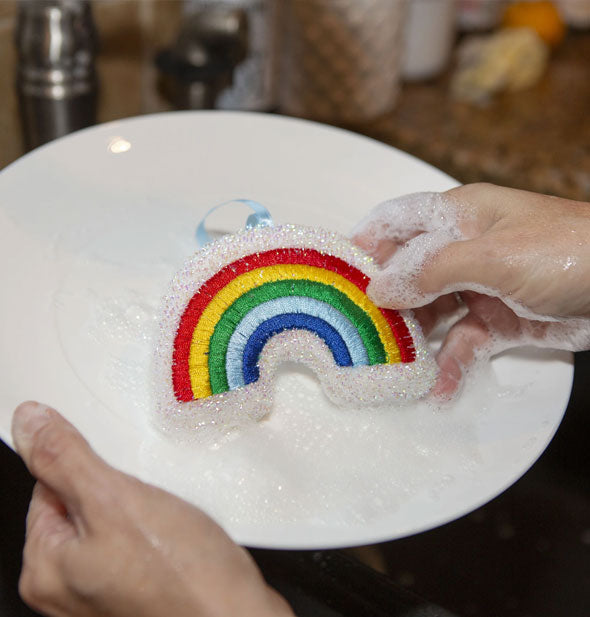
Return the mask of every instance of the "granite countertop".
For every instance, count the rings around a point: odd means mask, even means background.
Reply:
[[[537,85],[526,91],[501,95],[485,108],[452,101],[449,94],[449,73],[429,83],[404,84],[395,111],[362,131],[427,161],[463,182],[485,181],[575,199],[590,201],[590,32],[570,34],[552,57],[546,74]]]
[[[391,113],[367,126],[361,127],[360,131],[399,148],[427,161],[463,182],[486,181],[590,202],[590,39],[590,32],[569,33],[552,57],[546,74],[536,86],[525,91],[500,95],[485,108],[453,101],[449,94],[450,72],[430,82],[404,84],[395,108]],[[148,112],[164,111],[170,107],[157,94],[155,70],[151,61],[153,50],[171,37],[172,23],[147,52],[127,42],[133,39],[125,29],[125,36],[104,37],[98,63],[101,82],[98,115],[100,123]],[[23,153],[19,128],[17,101],[14,93],[13,70],[9,69],[0,75],[0,93],[4,102],[0,120],[0,169]],[[4,37],[5,62],[12,64],[15,60],[11,42]]]

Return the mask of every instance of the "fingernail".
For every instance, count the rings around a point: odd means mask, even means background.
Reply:
[[[12,423],[12,436],[16,449],[23,458],[27,459],[35,434],[51,420],[51,409],[43,404],[31,401],[22,404],[17,407],[14,413]]]

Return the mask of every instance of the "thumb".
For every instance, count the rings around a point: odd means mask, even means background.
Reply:
[[[23,459],[30,472],[56,495],[66,508],[69,515],[76,519],[84,518],[84,509],[92,499],[94,486],[109,468],[92,450],[80,433],[56,411],[40,403],[28,402],[20,405],[14,412],[12,424],[12,433],[17,452]]]
[[[367,291],[372,300],[380,306],[398,309],[421,307],[434,301],[437,297],[451,292],[468,290],[479,291],[483,288],[492,295],[504,292],[507,283],[506,268],[487,247],[487,243],[482,237],[471,240],[452,241],[441,248],[435,248],[441,244],[436,232],[422,235],[409,242],[395,253],[385,268],[373,276]]]

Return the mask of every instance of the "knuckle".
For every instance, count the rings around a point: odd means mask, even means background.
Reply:
[[[484,263],[495,264],[505,261],[505,252],[502,247],[500,243],[496,242],[482,242],[480,245],[481,254],[483,258]]]
[[[95,506],[100,508],[103,513],[113,512],[122,507],[128,501],[129,495],[127,488],[120,480],[116,472],[113,472],[107,468],[101,473],[97,473],[93,474],[92,498]]]
[[[462,185],[451,189],[447,191],[447,195],[450,195],[461,198],[468,197],[474,195],[480,195],[489,193],[497,188],[494,184],[486,182],[477,182]]]
[[[25,603],[35,609],[40,610],[52,604],[57,591],[52,584],[50,584],[48,576],[42,574],[42,568],[23,567],[18,585],[19,594]]]
[[[34,583],[29,569],[23,569],[19,580],[18,587],[19,594],[20,596],[26,604],[30,605],[34,604],[35,599],[36,595],[36,591]]]
[[[110,563],[107,568],[99,557],[91,560],[79,558],[63,563],[61,569],[65,587],[69,596],[80,600],[85,604],[97,605],[106,598],[112,597],[117,586],[117,581],[124,576],[124,565],[127,561],[123,557],[115,563]]]

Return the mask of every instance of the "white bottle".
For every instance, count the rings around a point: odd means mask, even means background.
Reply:
[[[427,79],[435,76],[441,72],[447,65],[454,40],[455,30],[455,0],[409,0],[407,10],[404,38],[404,47],[402,67],[402,77],[407,80],[414,80]]]

